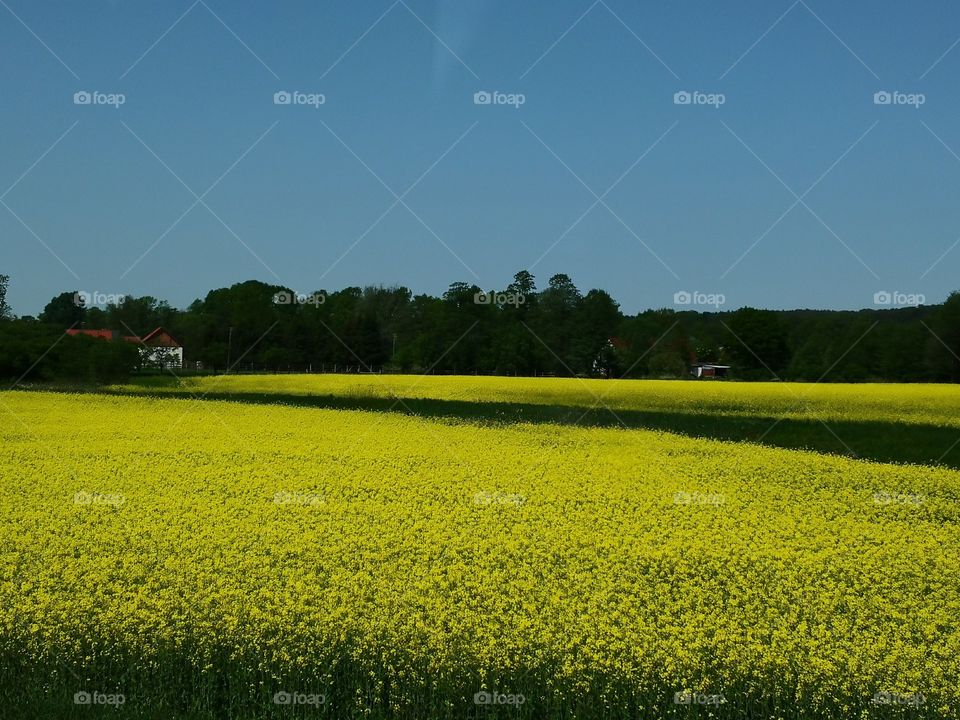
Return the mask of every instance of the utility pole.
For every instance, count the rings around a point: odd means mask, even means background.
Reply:
[[[391,360],[395,360],[396,349],[397,333],[393,333],[393,349],[392,353]]]
[[[228,374],[230,370],[230,366],[232,346],[232,336],[234,328],[232,325],[229,329],[228,340],[228,345],[227,362],[226,373]]]

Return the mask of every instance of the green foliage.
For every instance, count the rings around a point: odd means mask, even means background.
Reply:
[[[926,339],[927,345],[927,356],[933,372],[939,377],[954,382],[960,381],[960,292],[953,292],[945,303],[937,308],[930,320],[929,326],[930,334]]]
[[[292,289],[253,280],[214,290],[181,311],[154,297],[128,297],[104,308],[76,306],[73,292],[63,292],[46,305],[39,319],[60,331],[71,326],[111,329],[121,335],[142,335],[164,325],[184,345],[186,362],[199,361],[205,370],[246,369],[272,370],[345,369],[447,374],[485,374],[623,377],[688,377],[691,362],[732,364],[731,378],[744,380],[869,381],[960,381],[960,293],[954,293],[944,304],[914,308],[850,311],[778,311],[744,308],[731,312],[704,313],[659,309],[625,317],[609,293],[597,288],[582,294],[569,275],[555,274],[540,291],[531,272],[522,269],[501,292],[509,301],[490,301],[489,290],[467,282],[453,282],[441,296],[413,295],[407,287],[352,287],[297,296]],[[24,372],[40,353],[17,366]],[[285,293],[290,302],[276,302],[277,293]],[[0,276],[0,293],[7,281]]]
[[[665,350],[652,355],[649,362],[649,372],[653,377],[680,378],[689,375],[689,365],[675,352]]]
[[[12,312],[10,307],[6,300],[6,296],[10,279],[8,275],[0,275],[0,320],[8,319],[12,317]]]
[[[45,306],[39,317],[40,321],[66,329],[80,326],[86,319],[86,310],[83,305],[77,302],[78,293],[74,291],[67,291],[56,296]]]
[[[97,384],[125,379],[140,361],[136,345],[83,336],[68,336],[57,326],[18,321],[0,324],[0,379],[24,382],[64,382]]]
[[[779,314],[773,311],[743,308],[731,314],[728,325],[733,336],[731,353],[736,367],[736,373],[746,379],[762,379],[767,380],[779,378],[789,362],[789,354],[786,331]]]

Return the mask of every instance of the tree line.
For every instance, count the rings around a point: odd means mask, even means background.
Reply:
[[[960,382],[960,293],[953,293],[942,305],[851,311],[737,309],[720,313],[658,308],[627,316],[607,291],[594,288],[583,294],[568,275],[556,274],[540,289],[533,274],[522,270],[505,289],[489,293],[465,282],[455,282],[439,297],[413,293],[405,287],[353,287],[300,295],[289,288],[253,280],[211,291],[182,310],[151,296],[117,298],[103,306],[92,305],[81,291],[65,291],[50,300],[38,317],[13,318],[5,299],[8,277],[0,278],[0,376],[29,380],[79,379],[97,382],[122,377],[141,364],[136,344],[63,336],[66,328],[110,329],[124,336],[142,336],[163,325],[182,343],[187,366],[215,372],[249,369],[273,371],[340,370],[424,373],[632,377],[688,377],[691,363],[704,362],[731,365],[730,377],[743,380]]]

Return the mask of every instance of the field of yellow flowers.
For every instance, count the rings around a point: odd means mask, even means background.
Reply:
[[[218,399],[327,408],[400,412],[419,416],[473,421],[483,424],[551,423],[658,430],[694,437],[753,442],[793,449],[805,449],[879,461],[946,465],[960,470],[960,385],[769,383],[740,383],[663,380],[642,381],[557,378],[405,376],[401,375],[245,375],[176,378],[169,376],[139,378],[135,383],[108,388],[113,393],[173,397]]]
[[[163,392],[180,391],[197,395],[228,394],[310,396],[368,399],[431,399],[450,402],[515,403],[588,408],[599,407],[616,411],[643,410],[667,410],[678,413],[804,419],[821,419],[827,421],[871,421],[945,425],[960,428],[960,385],[847,384],[760,382],[754,383],[696,382],[669,380],[613,380],[550,378],[349,374],[287,375],[280,374],[180,377],[161,376],[116,388],[130,392],[141,392],[147,389]]]
[[[947,467],[870,462],[832,455],[644,430],[544,422],[476,422],[371,409],[335,409],[154,396],[1,392],[0,414],[0,717],[315,718],[959,718],[960,707],[960,471]],[[873,421],[957,425],[955,389],[871,386],[860,406],[853,397],[834,399],[835,413],[871,412]],[[523,402],[593,403],[576,382],[555,380],[517,381],[442,378],[418,388],[478,403],[507,391],[524,393]],[[675,403],[695,409],[697,391],[707,403],[763,403],[760,386],[689,383]],[[276,378],[248,392],[349,394],[357,378]],[[628,404],[632,385],[624,383],[613,393]],[[231,384],[267,382],[258,378],[226,378]]]

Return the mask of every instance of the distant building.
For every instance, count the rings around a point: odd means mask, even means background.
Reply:
[[[141,347],[141,356],[144,363],[161,367],[170,367],[183,368],[183,347],[165,328],[159,327],[142,338],[123,338],[128,341],[140,342],[145,347]]]
[[[81,335],[113,341],[121,341],[140,345],[141,360],[146,365],[164,368],[183,368],[183,346],[164,327],[159,327],[143,337],[131,336],[121,336],[117,332],[105,329],[70,329],[66,331],[68,335],[75,336]]]
[[[699,379],[722,379],[727,377],[727,373],[731,366],[706,363],[696,363],[691,366],[691,375]]]

